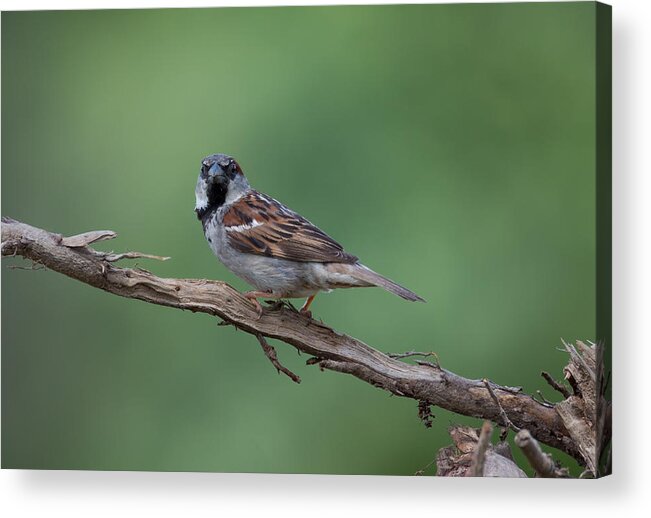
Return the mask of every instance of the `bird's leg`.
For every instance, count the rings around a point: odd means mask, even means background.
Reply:
[[[279,299],[283,297],[274,293],[270,291],[249,291],[244,293],[243,292],[243,296],[252,302],[255,307],[258,317],[257,315],[258,320],[262,315],[263,309],[257,298],[264,298]]]
[[[309,297],[308,297],[306,301],[300,309],[299,311],[300,313],[309,316],[307,317],[311,317],[311,313],[309,310],[309,308],[313,301],[316,295],[316,294],[313,295]]]

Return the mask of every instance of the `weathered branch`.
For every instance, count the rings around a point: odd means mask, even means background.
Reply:
[[[495,445],[490,444],[491,427],[489,422],[485,422],[480,432],[472,427],[460,425],[452,426],[449,430],[454,445],[444,447],[439,450],[435,460],[437,467],[437,476],[448,477],[489,477],[526,478],[526,474],[514,463],[508,442],[501,442]],[[422,474],[430,466],[428,465],[416,474]]]
[[[554,389],[562,394],[564,398],[567,398],[571,395],[568,389],[559,383],[546,371],[541,371],[541,375],[548,383]]]
[[[563,341],[564,347],[570,358],[568,365],[564,369],[565,377],[573,388],[574,394],[555,406],[557,412],[560,416],[592,475],[596,477],[600,475],[599,462],[604,447],[610,439],[611,419],[610,405],[605,398],[605,368],[603,358],[603,344],[592,344],[588,345],[581,341],[577,341],[575,346]]]
[[[470,467],[466,475],[472,477],[482,477],[484,474],[484,467],[487,449],[488,449],[493,429],[490,421],[484,421],[476,446],[473,453],[473,456]]]
[[[531,435],[528,430],[524,429],[518,432],[515,437],[515,443],[523,452],[530,464],[539,476],[546,478],[568,478],[569,472],[564,468],[557,467],[550,455],[543,452],[538,443]]]
[[[489,392],[482,380],[467,379],[431,363],[409,364],[390,357],[356,339],[281,305],[265,308],[259,319],[254,305],[228,284],[220,281],[162,278],[140,268],[120,268],[111,263],[115,255],[96,251],[87,245],[99,236],[103,239],[115,237],[110,231],[93,232],[71,239],[12,220],[3,218],[2,231],[2,256],[19,255],[89,285],[120,296],[169,307],[214,315],[252,335],[279,339],[314,357],[321,368],[350,374],[396,395],[437,406],[459,414],[503,423],[505,414],[514,428],[526,428],[541,442],[561,450],[582,461],[580,453],[556,410],[540,403],[517,389],[491,384]]]
[[[499,411],[503,426],[508,429],[508,428],[512,429],[517,432],[519,429],[509,418],[507,414],[491,386],[491,382],[487,379],[483,379],[482,381],[487,389],[492,400],[493,400]]]
[[[296,383],[300,383],[301,381],[300,377],[285,367],[279,362],[275,348],[269,344],[262,334],[257,334],[256,336],[265,354],[276,369],[278,373],[282,373],[286,375]]]

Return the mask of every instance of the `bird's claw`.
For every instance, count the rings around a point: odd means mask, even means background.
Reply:
[[[257,315],[256,320],[259,320],[262,316],[263,312],[263,308],[262,306],[256,298],[252,297],[247,297],[247,298],[253,305],[255,309]]]

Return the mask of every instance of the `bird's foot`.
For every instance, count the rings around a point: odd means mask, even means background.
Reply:
[[[259,320],[262,316],[263,312],[263,308],[262,306],[256,298],[249,298],[249,300],[254,304],[257,315],[256,320]]]
[[[298,310],[293,306],[289,300],[283,299],[278,299],[276,300],[266,300],[265,302],[270,305],[270,309],[275,310],[286,308],[294,312],[298,312]]]
[[[309,308],[313,301],[316,295],[316,294],[309,297],[299,311],[302,314],[306,316],[311,319],[312,317],[312,313],[309,309]]]
[[[265,300],[270,310],[276,310],[280,309],[285,306],[284,305],[283,301],[281,300]]]
[[[253,304],[257,314],[256,320],[260,319],[263,313],[263,307],[257,299],[259,297],[268,297],[273,295],[267,292],[255,291],[248,291],[243,294],[245,298],[246,298]]]

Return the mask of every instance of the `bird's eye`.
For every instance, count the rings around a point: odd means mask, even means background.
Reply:
[[[203,174],[207,174],[210,168],[209,164],[205,163],[202,163],[202,167],[201,170]]]

